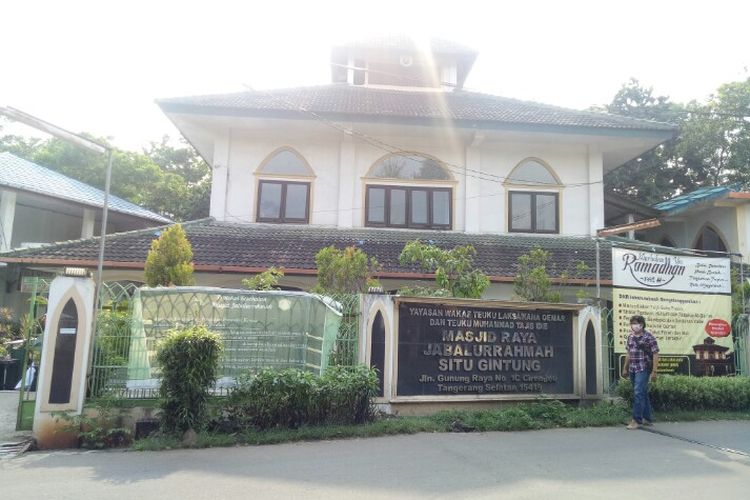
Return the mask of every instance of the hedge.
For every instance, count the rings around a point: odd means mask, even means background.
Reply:
[[[232,392],[223,406],[221,419],[214,423],[216,428],[227,431],[239,431],[251,429],[261,430],[273,428],[296,428],[308,425],[337,424],[356,424],[370,421],[373,416],[371,401],[377,390],[377,376],[375,371],[363,366],[353,367],[329,367],[322,377],[296,369],[277,370],[273,369],[264,369],[253,375],[249,374],[241,378],[237,388]]]
[[[664,375],[659,377],[649,385],[650,400],[654,409],[659,411],[688,410],[745,411],[750,410],[750,378],[742,377],[710,377],[668,376]],[[621,380],[616,389],[617,394],[632,404],[633,398],[633,389],[629,380]]]

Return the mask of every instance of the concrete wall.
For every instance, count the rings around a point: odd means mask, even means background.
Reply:
[[[693,248],[702,229],[707,224],[718,233],[730,251],[736,252],[741,251],[741,247],[746,246],[747,242],[741,245],[738,228],[738,210],[744,211],[744,207],[713,207],[702,212],[663,222],[660,227],[648,232],[648,241],[660,244],[663,238],[668,237],[678,248]]]
[[[12,248],[18,248],[27,243],[55,242],[80,239],[81,235],[82,218],[64,214],[55,213],[31,207],[17,207],[14,225],[12,244]]]

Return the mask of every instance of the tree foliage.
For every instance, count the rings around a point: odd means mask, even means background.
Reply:
[[[159,143],[153,143],[142,153],[116,150],[113,156],[111,190],[113,194],[178,221],[196,219],[208,216],[209,210],[211,177],[209,167],[197,154],[193,148],[187,145],[176,147],[171,145],[169,138],[165,136]],[[28,160],[100,189],[104,189],[107,161],[105,156],[81,148],[68,142],[55,138],[44,140],[13,135],[1,135],[0,140],[0,151],[7,151]],[[103,144],[108,144],[107,139],[83,133],[83,135]]]
[[[476,251],[472,245],[459,246],[449,250],[445,250],[435,245],[418,240],[407,242],[399,258],[402,264],[419,264],[422,270],[428,272],[434,272],[437,287],[450,293],[452,297],[473,298],[480,298],[490,283],[488,277],[481,271],[474,268],[474,258]]]
[[[732,82],[720,86],[716,94],[711,96],[706,104],[701,104],[694,101],[687,105],[688,118],[684,122],[677,146],[678,159],[684,167],[686,183],[691,183],[696,186],[717,186],[736,182],[746,187],[750,185],[750,78],[743,82]]]
[[[380,268],[376,259],[368,257],[366,253],[358,248],[351,246],[342,250],[331,246],[322,249],[317,253],[315,259],[317,268],[318,280],[315,290],[319,292],[334,293],[358,293],[365,292],[371,286],[377,286],[377,282],[372,275]]]
[[[164,231],[159,238],[153,240],[144,268],[147,285],[151,287],[158,286],[181,286],[193,284],[193,265],[192,260],[193,254],[191,245],[181,224],[175,224]]]
[[[538,247],[536,247],[527,254],[521,255],[518,259],[518,270],[514,282],[514,292],[522,301],[543,302],[561,302],[561,293],[552,289],[552,282],[547,270],[547,266],[549,258],[549,252]]]
[[[605,178],[605,191],[614,192],[650,204],[705,186],[717,186],[732,183],[750,188],[750,77],[746,80],[724,84],[705,102],[692,101],[685,105],[670,102],[667,96],[655,96],[652,89],[641,85],[637,80],[632,79],[619,90],[611,103],[599,109],[615,114],[677,124],[680,128],[678,135],[673,139],[610,172]]]
[[[605,178],[605,190],[649,204],[658,202],[670,197],[680,188],[679,175],[680,166],[675,160],[675,151],[676,139],[672,139],[624,164],[608,174]],[[684,108],[678,104],[672,103],[667,96],[655,96],[652,88],[642,86],[638,80],[632,79],[617,92],[611,103],[600,109],[609,113],[660,122],[679,123],[684,119]]]
[[[265,271],[247,279],[242,280],[243,285],[250,290],[266,291],[278,289],[278,281],[284,276],[284,272],[283,268],[271,267]]]

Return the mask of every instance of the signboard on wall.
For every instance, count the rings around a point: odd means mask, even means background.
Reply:
[[[508,307],[413,301],[399,301],[397,396],[428,396],[548,394],[570,394],[574,393],[573,372],[573,312],[569,310],[541,309],[516,309]]]
[[[730,258],[720,258],[679,256],[619,248],[613,250],[613,325],[615,337],[615,352],[620,354],[620,367],[624,361],[625,343],[630,331],[629,318],[637,313],[645,317],[648,329],[658,339],[660,350],[659,372],[664,373],[681,373],[699,375],[723,375],[734,373],[731,331],[731,293]]]

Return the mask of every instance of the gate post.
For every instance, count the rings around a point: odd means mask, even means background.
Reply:
[[[85,397],[87,361],[93,333],[91,328],[94,311],[94,296],[95,286],[92,279],[60,276],[54,279],[50,286],[47,312],[39,374],[34,418],[33,433],[39,447],[43,449],[75,446],[78,433],[71,433],[67,426],[67,422],[56,417],[53,413],[60,412],[75,415],[81,414]]]

